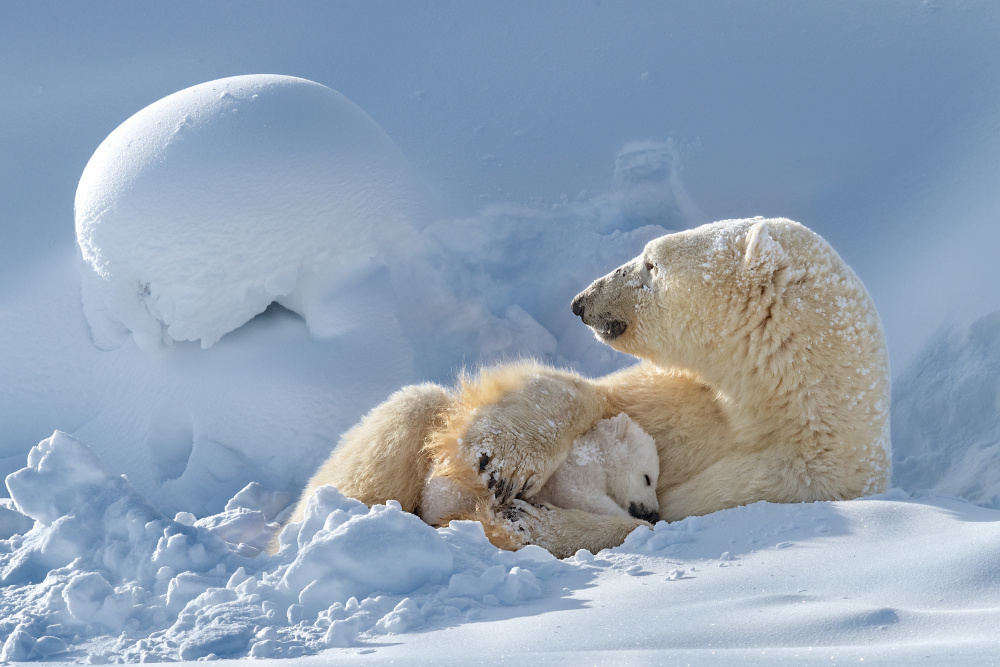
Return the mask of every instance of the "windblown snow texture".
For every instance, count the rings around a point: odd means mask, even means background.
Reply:
[[[927,491],[958,496],[987,507],[1000,509],[1000,310],[979,319],[967,327],[953,327],[945,331],[923,351],[917,363],[895,384],[893,405],[894,484],[913,491]]]

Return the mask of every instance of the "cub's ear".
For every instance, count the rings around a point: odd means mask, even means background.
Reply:
[[[631,421],[627,414],[623,412],[613,417],[606,420],[605,425],[605,432],[612,438],[618,441],[624,441],[627,431]]]
[[[763,280],[769,279],[776,273],[788,266],[788,256],[780,243],[772,239],[764,222],[759,222],[750,227],[746,237],[746,248],[744,258],[744,268],[753,276]]]

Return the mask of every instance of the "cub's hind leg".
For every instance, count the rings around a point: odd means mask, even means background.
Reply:
[[[651,527],[648,522],[629,516],[611,516],[554,506],[547,503],[531,503],[516,499],[507,507],[495,513],[492,526],[488,530],[488,536],[492,532],[491,541],[503,548],[516,548],[529,544],[541,546],[558,558],[567,558],[583,548],[595,553],[604,549],[621,545],[632,531],[641,526]],[[506,544],[500,543],[505,532],[510,541]]]

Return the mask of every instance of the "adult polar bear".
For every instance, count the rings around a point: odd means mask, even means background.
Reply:
[[[493,495],[487,518],[493,541],[508,547],[534,542],[563,557],[582,547],[594,551],[619,544],[642,521],[628,517],[602,516],[530,501],[566,456],[574,439],[602,419],[625,412],[656,440],[661,465],[657,491],[660,517],[669,521],[761,500],[784,502],[849,499],[886,490],[890,474],[888,356],[881,324],[872,300],[857,276],[819,235],[791,220],[754,218],[719,222],[652,240],[638,257],[593,283],[573,301],[572,308],[605,344],[643,360],[630,368],[592,381],[568,372],[526,364],[489,370],[455,395],[435,390],[434,401],[416,401],[413,409],[381,415],[378,426],[368,417],[353,431],[382,442],[378,465],[347,437],[327,465],[343,483],[341,490],[370,502],[364,480],[355,474],[361,465],[377,468],[384,482],[387,466],[399,468],[399,485],[410,484],[412,461],[422,457],[433,469]]]

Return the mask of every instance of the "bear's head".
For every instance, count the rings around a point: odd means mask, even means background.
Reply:
[[[595,428],[602,451],[606,478],[606,492],[613,501],[632,516],[653,523],[659,521],[659,505],[656,491],[659,475],[659,460],[657,447],[652,437],[640,428],[627,414],[623,413],[610,419],[602,420]]]
[[[573,312],[593,329],[598,339],[618,350],[650,361],[659,367],[689,369],[717,381],[738,369],[773,384],[790,380],[793,368],[832,366],[856,358],[865,363],[886,361],[884,338],[875,308],[860,280],[820,236],[791,220],[757,218],[717,222],[652,240],[639,256],[591,284],[572,303]]]

